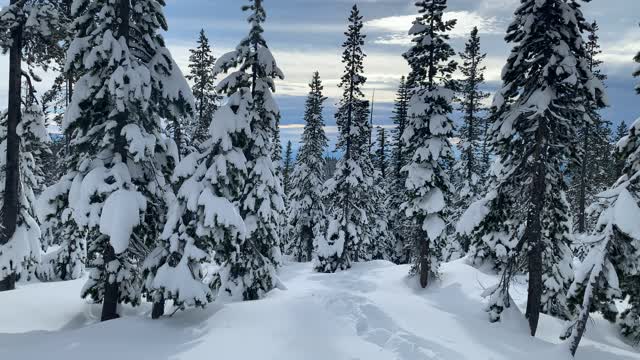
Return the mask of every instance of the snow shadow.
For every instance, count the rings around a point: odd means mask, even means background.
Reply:
[[[145,317],[127,317],[77,328],[84,320],[82,313],[70,321],[65,330],[55,331],[34,331],[17,334],[1,334],[0,339],[0,359],[41,360],[44,353],[51,352],[51,358],[60,359],[83,359],[102,360],[125,359],[179,359],[180,355],[201,343],[208,332],[210,327],[207,320],[218,311],[221,307],[211,306],[204,310],[198,309],[189,310],[172,317],[166,317],[156,320]]]

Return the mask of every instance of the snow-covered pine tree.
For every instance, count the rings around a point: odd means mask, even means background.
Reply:
[[[354,5],[348,18],[349,26],[345,34],[347,38],[343,44],[342,62],[346,66],[339,85],[344,91],[335,117],[339,130],[337,149],[343,152],[332,178],[326,182],[324,191],[329,207],[329,219],[326,236],[318,244],[318,257],[315,270],[322,272],[333,272],[350,268],[352,261],[366,260],[370,249],[372,231],[369,218],[372,214],[371,194],[373,190],[373,167],[369,150],[371,131],[369,120],[369,102],[363,99],[362,87],[366,80],[363,74],[363,62],[365,55],[362,50],[365,37],[362,33],[363,22],[358,7]]]
[[[291,189],[291,176],[293,171],[295,160],[293,159],[292,146],[292,142],[288,141],[286,146],[282,171],[282,178],[283,188],[285,199],[288,199]]]
[[[391,261],[400,264],[406,264],[410,262],[412,247],[410,243],[409,224],[404,212],[400,209],[401,205],[405,200],[405,188],[406,174],[401,171],[407,162],[409,158],[407,154],[406,147],[402,140],[402,135],[407,124],[408,120],[408,112],[410,96],[405,77],[401,77],[394,106],[393,115],[393,121],[395,125],[393,132],[393,144],[390,167],[391,173],[389,195],[386,206],[389,212],[389,228],[395,240],[395,244]]]
[[[215,87],[216,76],[213,70],[216,60],[208,39],[203,29],[201,29],[199,35],[196,48],[190,49],[189,64],[189,75],[187,75],[187,79],[193,82],[192,90],[195,100],[195,114],[193,123],[189,127],[189,136],[194,145],[198,147],[209,138],[209,128],[222,97],[217,94]]]
[[[25,97],[21,115],[21,120],[16,129],[20,140],[19,147],[19,164],[20,184],[18,226],[12,240],[17,242],[15,247],[7,247],[5,252],[0,252],[0,268],[3,272],[13,266],[23,270],[17,275],[24,278],[30,277],[36,269],[41,259],[40,249],[41,245],[41,237],[40,228],[36,220],[36,193],[42,189],[44,180],[42,157],[44,153],[48,152],[48,144],[50,140],[46,127],[44,115],[41,107],[36,100],[34,90],[30,86]],[[0,115],[0,148],[4,152],[7,145],[7,113],[5,112]],[[0,181],[5,181],[6,168],[7,164],[6,157],[0,157]],[[14,261],[18,258],[22,258],[21,262],[12,264],[4,261]],[[4,200],[4,194],[0,193],[0,201]]]
[[[446,0],[421,0],[416,2],[419,14],[409,32],[412,37],[413,46],[404,55],[411,68],[409,79],[411,98],[408,111],[409,117],[402,139],[410,158],[402,170],[407,176],[405,187],[407,194],[406,202],[401,206],[414,227],[412,232],[414,271],[419,277],[420,284],[424,289],[428,284],[429,278],[437,274],[442,249],[446,240],[446,226],[449,214],[448,204],[451,204],[452,188],[443,163],[452,160],[453,155],[449,139],[453,134],[453,123],[449,116],[452,111],[454,92],[452,88],[452,73],[456,70],[457,63],[450,59],[455,53],[448,43],[449,35],[446,33],[455,27],[456,20],[443,21],[443,14],[446,7]]]
[[[396,256],[396,242],[389,226],[389,216],[390,210],[386,207],[389,200],[389,190],[391,185],[388,180],[392,178],[389,169],[390,165],[388,144],[386,132],[383,127],[379,126],[376,129],[376,145],[372,157],[374,169],[374,185],[373,192],[371,196],[374,212],[370,215],[373,234],[371,242],[371,248],[370,252],[373,259],[383,259],[393,261]]]
[[[305,103],[305,125],[297,158],[291,177],[291,188],[289,196],[290,218],[291,229],[290,234],[289,253],[298,261],[311,261],[315,250],[320,239],[324,239],[327,220],[323,196],[322,195],[324,180],[325,161],[323,154],[328,142],[324,131],[323,110],[323,103],[326,99],[323,94],[323,87],[319,73],[315,72],[309,85],[310,90]]]
[[[389,153],[387,137],[385,128],[378,126],[376,129],[376,147],[374,153],[374,166],[376,170],[380,172],[380,176],[385,185],[386,181],[389,174]]]
[[[613,179],[617,180],[621,177],[624,169],[625,164],[625,160],[620,155],[618,151],[614,155],[615,161],[612,171],[611,169]],[[613,143],[616,144],[623,138],[628,134],[629,128],[625,122],[626,121],[621,121],[616,128],[613,138]]]
[[[31,0],[10,0],[9,5],[0,10],[0,47],[3,53],[9,52],[9,67],[8,108],[3,118],[2,173],[2,199],[0,235],[0,291],[12,290],[23,272],[34,264],[34,259],[40,260],[40,231],[37,223],[34,219],[33,206],[32,180],[27,173],[20,174],[24,167],[31,166],[27,157],[31,156],[22,143],[31,141],[22,137],[31,135],[21,122],[23,117],[22,106],[22,80],[23,74],[30,78],[34,66],[46,68],[54,57],[53,53],[59,49],[53,33],[58,27],[58,13],[57,2],[52,0],[41,1]],[[38,117],[34,104],[33,92],[27,94],[27,104],[25,108],[24,121]],[[23,71],[23,64],[27,67],[29,71]]]
[[[566,318],[564,298],[573,278],[571,253],[569,247],[571,234],[570,211],[564,192],[566,188],[564,170],[575,157],[577,130],[588,115],[583,105],[591,101],[602,104],[603,87],[589,69],[582,33],[587,26],[578,3],[573,0],[524,0],[515,13],[515,19],[508,29],[506,40],[514,45],[502,74],[504,85],[494,98],[495,117],[491,130],[492,144],[496,152],[497,162],[493,167],[493,178],[485,197],[471,205],[458,225],[459,232],[473,235],[472,258],[476,260],[490,260],[503,271],[501,281],[485,293],[490,297],[488,309],[491,321],[498,321],[504,308],[510,306],[509,288],[512,277],[519,269],[528,267],[529,279],[527,311],[531,334],[535,335],[540,311]]]
[[[572,201],[572,207],[576,216],[577,231],[582,234],[590,230],[593,224],[588,224],[587,206],[594,202],[595,195],[607,188],[610,184],[607,172],[612,160],[612,148],[609,140],[610,136],[609,131],[610,123],[601,117],[599,110],[603,107],[593,101],[584,105],[592,121],[585,122],[579,130],[579,135],[581,139],[579,143],[579,162],[573,163],[569,170],[572,178],[569,194]],[[598,80],[603,81],[607,78],[599,68],[602,61],[597,58],[601,52],[597,36],[598,26],[594,21],[588,29],[588,36],[585,45],[586,55],[590,70]]]
[[[490,95],[480,89],[484,82],[484,72],[487,68],[481,64],[486,57],[486,53],[482,53],[480,46],[480,40],[477,27],[473,27],[470,37],[466,43],[464,52],[459,53],[462,60],[460,70],[464,78],[458,82],[461,101],[460,110],[463,114],[463,125],[458,131],[460,155],[460,160],[454,165],[454,170],[459,181],[453,202],[453,208],[452,221],[456,222],[473,201],[477,200],[481,196],[482,188],[482,181],[485,177],[484,173],[489,166],[485,163],[486,142],[484,130],[487,122],[485,105],[483,103]],[[454,235],[455,239],[451,239],[449,244],[456,244],[455,249],[465,253],[469,250],[470,238],[466,235]],[[447,259],[454,254],[448,254]]]
[[[51,35],[56,39],[57,49],[51,52],[53,59],[53,63],[50,70],[56,71],[59,75],[55,78],[51,88],[44,93],[41,100],[43,109],[49,119],[59,126],[61,124],[64,113],[70,101],[74,83],[73,76],[64,71],[66,59],[66,52],[69,46],[72,35],[71,26],[72,22],[71,13],[71,5],[73,0],[62,0],[56,2],[58,19],[55,29],[52,29]]]
[[[140,0],[133,7],[128,0],[77,0],[73,3],[74,37],[68,50],[66,70],[79,75],[70,105],[65,115],[63,129],[70,142],[66,160],[67,174],[61,181],[61,185],[54,200],[60,217],[63,221],[71,217],[87,238],[91,270],[89,278],[82,291],[82,296],[103,303],[101,320],[116,319],[118,303],[131,303],[135,305],[140,302],[142,261],[155,246],[165,218],[167,203],[172,202],[172,193],[166,181],[170,175],[171,164],[177,157],[176,145],[162,134],[161,120],[187,116],[193,108],[193,100],[188,84],[170,54],[159,31],[166,30],[166,21],[162,12],[164,1]]]
[[[274,151],[274,134],[278,131],[279,111],[272,94],[275,89],[274,79],[284,79],[282,71],[277,67],[275,60],[264,38],[262,25],[266,19],[266,14],[262,0],[249,0],[250,5],[243,6],[243,11],[249,11],[250,32],[233,51],[222,56],[216,63],[216,70],[227,72],[236,68],[217,86],[220,91],[235,99],[230,107],[235,117],[242,116],[250,127],[249,136],[242,144],[247,172],[246,181],[237,204],[246,227],[246,233],[241,243],[225,242],[223,251],[219,251],[215,254],[224,265],[215,284],[221,286],[219,294],[225,292],[233,298],[241,297],[246,300],[258,299],[277,285],[276,268],[281,263],[280,241],[279,237],[284,220],[279,217],[284,211],[284,206],[282,186],[272,159]]]
[[[84,273],[86,258],[86,241],[84,233],[74,222],[69,212],[62,212],[67,200],[67,195],[73,178],[66,175],[65,159],[68,148],[68,139],[61,134],[55,134],[50,145],[51,152],[45,156],[46,164],[56,164],[45,168],[45,180],[47,187],[43,193],[38,197],[37,214],[41,229],[43,248],[58,247],[53,251],[49,251],[43,256],[35,275],[42,281],[53,281],[79,279]],[[50,89],[42,95],[42,106],[46,118],[54,124],[61,127],[66,109],[70,104],[75,82],[75,74],[71,71],[65,71],[66,55],[73,37],[72,24],[72,0],[64,0],[56,2],[58,17],[57,28],[51,32],[59,46],[59,51],[51,52],[54,56],[51,70],[59,73]]]
[[[637,342],[640,338],[640,276],[638,272],[640,261],[640,230],[637,224],[637,220],[640,214],[640,118],[632,126],[627,136],[623,137],[617,145],[619,155],[626,161],[622,176],[610,189],[599,194],[595,206],[599,215],[598,221],[589,241],[592,246],[577,272],[575,279],[568,293],[568,304],[574,315],[574,320],[561,337],[567,340],[570,354],[575,355],[588,321],[591,312],[600,311],[608,321],[616,321],[618,310],[614,300],[627,299],[629,306],[621,315],[620,322],[622,333]]]

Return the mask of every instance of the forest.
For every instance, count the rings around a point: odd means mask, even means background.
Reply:
[[[90,344],[109,347],[109,338],[122,336],[120,351],[100,358],[202,358],[175,350],[196,339],[177,340],[189,328],[206,333],[198,340],[222,350],[226,338],[234,348],[253,342],[269,350],[270,336],[291,337],[300,327],[274,324],[298,317],[316,325],[293,345],[285,344],[268,354],[209,349],[237,358],[324,359],[530,359],[639,359],[640,325],[640,119],[614,125],[602,112],[609,106],[598,22],[583,15],[581,0],[520,0],[503,37],[509,50],[496,93],[486,90],[487,55],[477,26],[468,33],[463,48],[453,48],[450,33],[459,23],[447,15],[447,0],[414,0],[415,18],[408,32],[412,44],[401,54],[411,70],[399,80],[390,127],[373,126],[374,100],[364,94],[367,35],[359,3],[343,16],[342,73],[334,118],[339,133],[333,147],[326,132],[327,85],[321,73],[310,68],[300,143],[281,142],[281,113],[275,91],[286,76],[267,42],[269,0],[240,0],[247,30],[233,50],[217,58],[213,52],[214,37],[203,30],[194,35],[187,68],[180,68],[162,35],[172,26],[164,12],[165,0],[12,0],[0,9],[0,48],[8,57],[8,71],[0,77],[8,85],[8,105],[0,115],[0,324],[0,347],[16,358],[35,359],[46,355],[28,347],[41,343],[51,347],[73,338],[80,351],[66,345],[58,356],[73,360],[92,355]],[[84,321],[59,313],[61,325],[71,321],[73,332],[57,325],[38,335],[49,316],[32,315],[32,301],[63,303],[75,298],[73,313],[90,313]],[[169,341],[147,355],[117,332],[133,337],[139,332]],[[344,349],[339,340],[324,338],[327,318],[347,321]],[[51,87],[41,94],[37,88],[42,70],[56,75]],[[628,72],[628,78],[640,77],[640,47]],[[402,306],[409,312],[431,314],[420,321],[402,316]],[[449,341],[419,331],[433,331],[434,324],[442,327]],[[470,341],[468,333],[488,332],[496,337]],[[316,336],[328,344],[306,345]],[[502,348],[501,341],[521,350]]]

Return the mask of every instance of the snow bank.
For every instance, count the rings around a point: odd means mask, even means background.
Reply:
[[[124,318],[99,324],[99,306],[87,304],[77,296],[84,280],[64,282],[21,285],[17,290],[0,294],[0,353],[2,358],[33,360],[53,357],[67,360],[158,359],[201,360],[215,354],[218,358],[297,360],[488,360],[566,360],[568,355],[558,339],[564,325],[561,321],[542,315],[537,338],[530,338],[526,322],[521,312],[526,296],[526,284],[521,277],[516,280],[511,294],[517,306],[504,312],[501,322],[490,324],[484,311],[483,288],[496,282],[496,276],[483,273],[461,261],[443,264],[441,278],[426,289],[420,289],[415,278],[407,278],[408,266],[396,266],[384,261],[356,263],[351,270],[330,274],[319,274],[312,271],[311,264],[291,264],[282,268],[280,275],[288,290],[275,290],[259,301],[212,305],[203,310],[193,309],[154,321],[149,318],[150,304],[134,309],[124,306]],[[577,360],[640,360],[640,355],[618,337],[617,330],[596,315],[577,354]],[[100,351],[108,343],[110,351]]]

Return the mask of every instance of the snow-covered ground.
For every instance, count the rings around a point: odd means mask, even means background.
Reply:
[[[483,309],[482,290],[495,282],[495,276],[485,274],[459,261],[442,265],[442,278],[424,291],[415,286],[415,279],[407,279],[408,267],[378,261],[354,265],[352,270],[335,274],[315,274],[309,264],[290,264],[281,269],[281,277],[288,290],[274,290],[262,301],[211,305],[205,310],[193,309],[158,320],[149,319],[150,306],[123,309],[125,317],[99,324],[99,306],[88,304],[78,296],[83,281],[24,284],[15,291],[0,293],[0,359],[48,359],[85,360],[164,359],[357,360],[397,359],[401,360],[454,359],[475,360],[550,360],[567,358],[557,344],[563,324],[559,321],[546,316],[541,317],[538,338],[529,337],[526,321],[517,309],[507,310],[500,323],[490,324]],[[577,355],[578,360],[623,360],[640,359],[640,354],[621,340],[615,327],[600,319],[591,322]],[[525,294],[524,283],[515,287],[513,294],[520,307]]]

